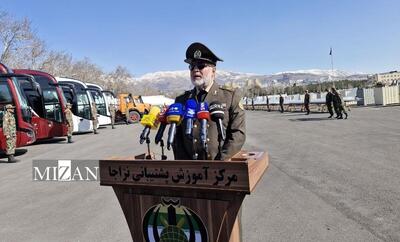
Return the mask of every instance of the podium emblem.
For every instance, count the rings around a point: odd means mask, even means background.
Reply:
[[[151,207],[146,213],[143,219],[143,232],[146,242],[208,242],[208,236],[206,228],[198,215],[190,209],[180,204],[180,199],[161,198],[161,203]]]

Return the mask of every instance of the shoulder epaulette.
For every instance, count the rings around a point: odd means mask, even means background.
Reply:
[[[234,88],[225,86],[220,86],[219,88],[223,90],[229,91],[232,92],[235,90]]]

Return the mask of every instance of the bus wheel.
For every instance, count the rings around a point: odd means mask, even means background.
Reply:
[[[130,116],[130,119],[131,123],[135,123],[139,122],[141,118],[140,114],[136,111],[131,111],[129,112]]]

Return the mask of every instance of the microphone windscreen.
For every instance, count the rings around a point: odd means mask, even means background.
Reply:
[[[217,121],[219,119],[223,120],[225,115],[223,107],[221,103],[216,101],[217,102],[214,102],[210,103],[209,109],[211,117],[211,118],[213,121]]]
[[[149,112],[149,113],[143,116],[140,122],[142,122],[140,123],[146,127],[149,127],[153,129],[157,128],[159,123],[157,117],[160,112],[161,111],[159,107],[155,106],[152,106],[152,107]]]
[[[196,101],[193,99],[188,99],[185,105],[185,111],[184,118],[187,119],[192,119],[196,117],[196,113],[197,105]]]
[[[171,105],[170,106],[167,112],[167,122],[170,123],[178,123],[181,121],[183,114],[183,105],[180,103],[175,103]]]
[[[180,115],[168,115],[167,118],[167,122],[170,123],[180,123],[182,118],[182,116]]]

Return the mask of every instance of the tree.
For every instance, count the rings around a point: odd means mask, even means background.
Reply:
[[[20,20],[16,20],[9,14],[3,11],[0,11],[0,42],[1,48],[0,57],[0,61],[15,68],[37,68],[37,65],[40,59],[44,57],[46,53],[46,46],[44,41],[40,40],[32,30],[30,21],[26,18]]]

